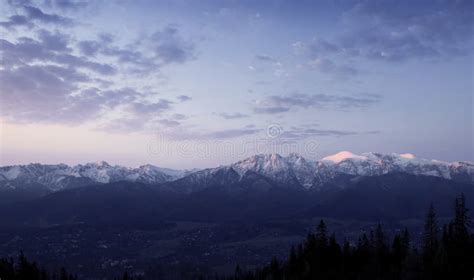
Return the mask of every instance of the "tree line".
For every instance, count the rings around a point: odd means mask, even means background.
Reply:
[[[234,276],[218,278],[233,280],[250,280],[257,279],[274,280],[307,279],[374,279],[386,280],[405,279],[445,279],[470,280],[474,279],[474,235],[469,232],[470,223],[464,195],[461,195],[454,200],[454,218],[447,224],[440,226],[436,216],[435,208],[431,205],[427,213],[425,220],[421,246],[417,248],[412,246],[409,233],[407,229],[390,239],[384,231],[382,225],[378,225],[375,230],[361,236],[355,245],[345,241],[341,244],[337,242],[334,234],[328,235],[326,224],[321,220],[314,233],[310,233],[302,244],[291,248],[288,259],[284,261],[280,261],[275,258],[266,266],[252,271],[244,271],[238,265]]]
[[[63,268],[58,271],[53,272],[49,272],[44,268],[40,267],[36,262],[29,261],[21,251],[17,261],[12,258],[4,258],[0,259],[0,279],[5,280],[78,280],[75,276],[69,273]]]

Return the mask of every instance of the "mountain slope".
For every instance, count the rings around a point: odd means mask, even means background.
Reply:
[[[203,181],[195,181],[190,185],[186,185],[186,178],[160,185],[152,185],[124,181],[72,189],[56,192],[37,199],[0,207],[0,212],[11,213],[0,221],[0,225],[13,225],[42,226],[83,223],[97,225],[120,224],[124,225],[137,224],[148,226],[158,225],[165,221],[225,222],[238,221],[267,221],[271,220],[325,217],[347,220],[377,220],[394,221],[403,219],[422,218],[429,203],[435,203],[439,216],[448,215],[452,209],[452,199],[460,194],[464,193],[471,209],[474,207],[474,189],[472,185],[432,176],[413,175],[405,173],[394,173],[377,176],[359,176],[345,181],[342,188],[325,188],[317,190],[308,190],[304,188],[284,188],[267,178],[250,171],[241,177],[231,169],[221,169],[218,173],[208,178],[219,178],[220,180],[210,181],[199,189],[194,189],[194,183]],[[175,190],[183,183],[182,191]]]
[[[308,216],[321,216],[348,219],[387,220],[397,220],[423,216],[431,202],[435,204],[439,216],[445,216],[451,214],[453,206],[452,202],[460,193],[464,193],[468,202],[468,208],[474,207],[474,185],[432,176],[415,175],[404,173],[390,173],[377,176],[371,176],[359,177],[351,182],[347,187],[326,197],[323,203],[315,206],[308,212]]]

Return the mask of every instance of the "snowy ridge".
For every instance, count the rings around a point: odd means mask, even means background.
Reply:
[[[290,154],[287,158],[277,154],[263,155],[256,155],[231,165],[231,167],[241,175],[248,171],[252,171],[256,173],[267,177],[279,183],[289,183],[295,180],[302,186],[306,188],[314,188],[324,183],[329,182],[335,178],[339,174],[345,174],[361,176],[376,176],[396,172],[402,172],[417,175],[433,176],[456,180],[470,183],[474,183],[474,164],[470,162],[454,162],[450,163],[441,161],[416,158],[414,154],[394,154],[364,153],[359,155],[346,151],[344,151],[324,158],[318,161],[308,161],[301,156],[296,154]]]
[[[82,164],[70,166],[64,164],[50,165],[34,164],[10,166],[0,167],[0,186],[12,188],[16,185],[20,186],[34,183],[38,183],[45,186],[52,191],[56,191],[76,186],[89,185],[95,183],[106,183],[120,181],[130,181],[151,184],[157,184],[178,179],[186,175],[188,171],[177,170],[162,168],[151,165],[144,165],[136,168],[132,168],[115,165],[113,166],[104,161],[92,163]]]
[[[235,181],[243,178],[246,174],[253,173],[263,176],[281,185],[290,186],[301,186],[307,189],[317,188],[327,183],[335,182],[340,175],[365,176],[375,176],[397,172],[402,172],[417,175],[434,176],[469,183],[474,183],[474,164],[470,162],[447,162],[417,158],[412,154],[395,154],[363,153],[359,155],[347,151],[343,151],[316,161],[310,161],[297,154],[291,154],[285,157],[278,154],[263,154],[255,155],[227,166],[198,170],[187,171],[162,168],[151,165],[145,165],[135,168],[111,165],[106,162],[89,163],[81,165],[69,166],[64,164],[52,165],[32,164],[0,167],[0,189],[5,188],[13,189],[31,184],[41,184],[51,191],[56,191],[68,188],[89,185],[96,183],[106,183],[124,180],[149,184],[159,184],[183,178],[180,182],[186,182],[189,186],[219,182],[225,184],[228,180]]]

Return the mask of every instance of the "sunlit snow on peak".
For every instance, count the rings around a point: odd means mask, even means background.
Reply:
[[[406,153],[398,155],[402,158],[409,159],[415,159],[415,155],[410,153]]]
[[[354,159],[363,160],[367,160],[367,157],[365,156],[357,155],[351,152],[347,151],[342,151],[340,152],[330,156],[325,157],[321,160],[325,161],[329,161],[335,163],[339,163],[347,159]]]

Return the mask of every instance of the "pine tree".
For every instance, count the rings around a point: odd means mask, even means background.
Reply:
[[[276,279],[274,280],[281,279],[282,273],[281,274],[280,264],[276,258],[273,258],[270,264],[270,274],[272,278],[270,279]]]
[[[65,269],[63,268],[61,268],[60,273],[60,280],[69,280],[69,277]]]
[[[316,240],[320,248],[324,248],[326,247],[328,243],[327,232],[327,228],[325,222],[322,220],[321,220],[317,227],[316,234]]]
[[[377,254],[381,255],[386,253],[387,250],[386,237],[381,224],[378,224],[375,232],[374,239],[374,246],[376,250]]]
[[[381,224],[379,223],[376,228],[375,234],[374,235],[374,239],[375,259],[378,277],[383,278],[389,268],[389,248],[387,244],[387,239],[384,231]]]
[[[455,215],[453,221],[449,224],[447,240],[448,273],[459,279],[465,279],[472,278],[472,268],[474,260],[474,252],[468,228],[470,221],[465,203],[465,197],[463,193],[457,198],[455,200]]]
[[[425,220],[423,236],[422,252],[423,259],[425,266],[430,271],[433,264],[434,257],[437,251],[439,242],[438,239],[438,225],[435,210],[433,205],[431,204]]]
[[[459,242],[464,243],[469,239],[469,234],[468,227],[470,223],[468,215],[468,210],[465,204],[465,198],[464,194],[461,194],[460,197],[455,199],[455,215],[454,219],[452,223],[452,237],[455,242]]]
[[[391,260],[393,264],[393,270],[395,274],[397,279],[398,279],[401,272],[402,264],[402,263],[404,259],[404,250],[402,242],[402,237],[401,239],[400,235],[396,235],[393,240],[391,254]]]
[[[287,270],[287,277],[288,279],[290,275],[294,275],[297,271],[298,267],[298,256],[296,252],[296,250],[294,246],[292,246],[290,252],[288,260]]]
[[[40,271],[37,266],[36,263],[30,263],[21,251],[19,258],[19,263],[17,271],[17,277],[18,279],[22,279],[35,280],[40,278]]]
[[[407,228],[405,228],[401,237],[402,244],[404,251],[404,257],[405,257],[409,254],[410,248],[410,242],[411,244],[410,236],[409,232]]]

